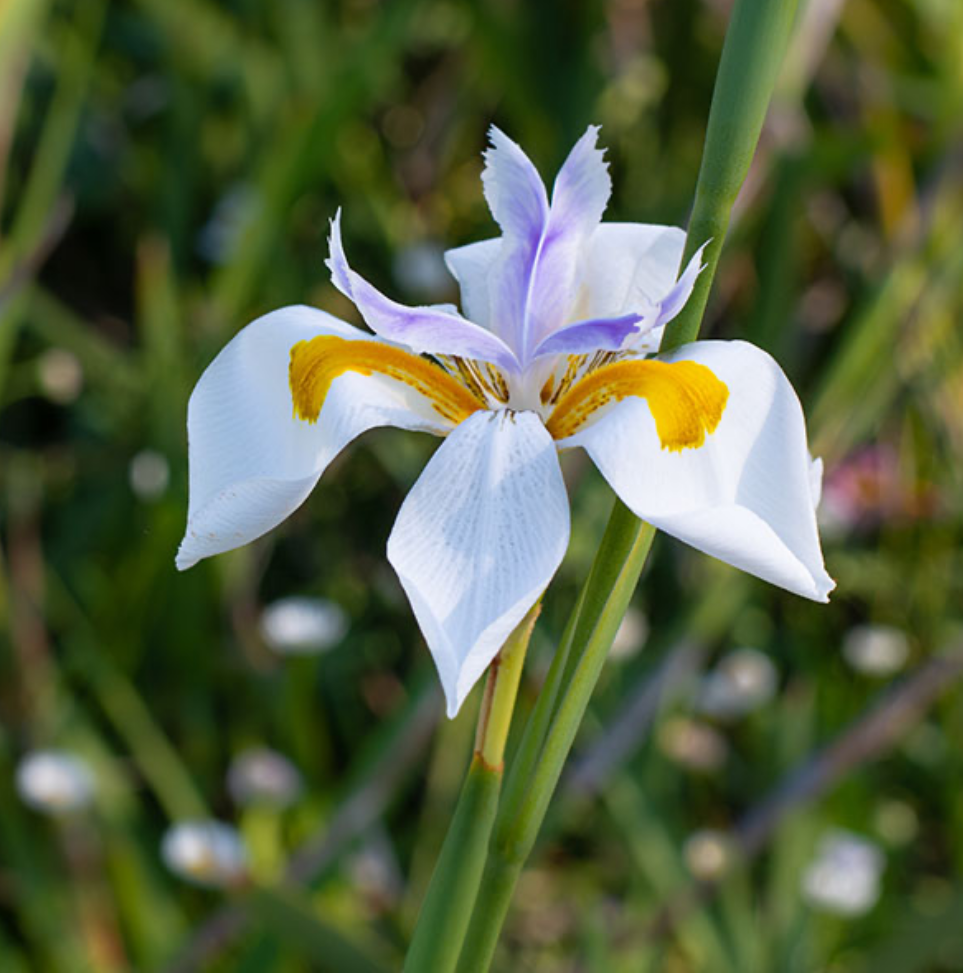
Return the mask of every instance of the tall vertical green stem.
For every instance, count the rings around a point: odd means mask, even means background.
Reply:
[[[551,702],[535,710],[523,747],[519,777],[512,775],[497,817],[481,886],[459,960],[459,971],[487,971],[520,873],[535,840],[609,648],[629,602],[651,546],[655,530],[634,517],[620,502],[616,502],[605,536],[566,634],[573,633],[571,646],[563,644],[574,665],[562,660],[557,667],[561,682],[551,684]],[[748,172],[795,17],[796,0],[737,0],[724,44],[713,97],[693,212],[689,224],[684,260],[688,260],[702,243],[710,241],[703,258],[706,266],[684,311],[666,329],[661,349],[670,350],[697,337],[735,200]],[[537,762],[531,759],[541,738]]]
[[[665,352],[697,338],[729,223],[731,211],[748,172],[786,50],[795,17],[798,0],[737,0],[728,26],[713,93],[700,172],[689,224],[683,261],[688,261],[701,244],[708,242],[703,258],[705,266],[684,309],[666,328],[661,348]]]

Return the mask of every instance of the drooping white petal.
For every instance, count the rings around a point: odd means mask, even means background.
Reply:
[[[388,543],[388,557],[399,576],[437,666],[446,695],[449,716],[455,715],[472,687],[554,575],[566,550],[569,534],[569,508],[555,446],[540,419],[533,412],[477,412],[456,428],[439,448],[404,502]]]
[[[823,602],[835,584],[824,569],[816,525],[810,463],[802,408],[787,378],[769,355],[745,342],[695,342],[666,357],[665,361],[691,360],[707,366],[728,388],[729,397],[719,425],[701,447],[672,451],[662,448],[648,402],[636,397],[625,398],[594,423],[559,444],[563,447],[582,445],[619,496],[637,516],[706,553],[793,592]]]
[[[300,341],[327,334],[354,340],[378,340],[319,310],[298,306],[279,309],[256,320],[235,336],[203,374],[191,397],[188,413],[190,499],[187,529],[175,562],[180,569],[188,568],[200,559],[238,547],[269,531],[295,510],[309,494],[326,466],[349,441],[370,428],[388,425],[444,434],[452,425],[441,419],[422,396],[401,382],[381,376],[348,372],[333,381],[317,423],[311,424],[294,417],[288,374],[291,348]]]

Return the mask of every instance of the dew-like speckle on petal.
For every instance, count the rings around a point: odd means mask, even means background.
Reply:
[[[293,596],[280,599],[266,606],[261,615],[260,628],[262,637],[270,648],[281,655],[309,655],[321,652],[339,643],[347,633],[348,621],[345,613],[337,604],[325,599],[300,596]]]
[[[867,913],[874,906],[880,896],[880,882],[885,863],[884,855],[879,846],[867,839],[845,830],[833,830],[825,835],[819,845],[816,856],[803,873],[801,885],[803,896],[814,908],[841,916],[854,917]]]
[[[703,680],[697,700],[697,709],[702,713],[720,720],[730,720],[746,715],[762,706],[772,699],[776,691],[778,676],[775,666],[767,655],[756,649],[745,647],[733,651],[724,656]]]
[[[16,771],[16,788],[22,800],[29,806],[44,813],[55,815],[76,811],[91,804],[95,790],[95,779],[91,768],[82,758],[64,751],[54,750],[43,750],[30,753],[21,760]]]
[[[220,888],[238,885],[247,875],[248,854],[238,831],[231,825],[212,819],[198,819],[179,822],[170,827],[164,835],[161,846],[161,856],[166,866],[177,876],[198,886]]]
[[[862,625],[850,629],[845,638],[843,646],[843,655],[846,661],[854,670],[865,675],[875,677],[888,677],[901,670],[905,664],[910,652],[909,638],[903,630],[888,625]]]
[[[288,758],[278,752],[266,747],[255,747],[240,753],[231,761],[227,777],[228,788],[234,801],[239,805],[261,804],[281,808],[288,807],[296,801],[303,791],[303,780],[300,772]]]
[[[131,460],[128,470],[129,483],[134,494],[142,501],[149,502],[159,499],[166,492],[170,479],[170,466],[166,457],[157,451],[150,449],[144,449],[136,454]]]

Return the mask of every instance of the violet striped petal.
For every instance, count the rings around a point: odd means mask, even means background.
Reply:
[[[494,127],[491,133],[493,148],[486,154],[485,188],[493,213],[503,230],[502,247],[493,268],[489,306],[503,338],[511,345],[523,366],[533,357],[534,348],[564,323],[574,305],[579,287],[578,268],[585,244],[598,225],[611,191],[611,181],[600,150],[596,146],[598,127],[589,127],[570,153],[555,181],[550,207],[545,206],[545,192],[536,170],[519,147]]]
[[[617,318],[601,319],[591,319],[575,323],[552,333],[537,346],[533,354],[535,359],[552,355],[565,354],[582,354],[597,351],[619,351],[629,338],[640,333],[639,324],[643,318],[637,314],[630,314]]]
[[[489,282],[488,310],[494,331],[511,346],[523,365],[527,346],[528,301],[531,282],[548,218],[549,205],[545,189],[537,170],[519,146],[493,125],[489,134],[491,146],[485,153],[485,168],[482,175],[485,196],[493,216],[503,232],[499,252],[492,266]]]
[[[702,256],[708,241],[696,251],[684,271],[670,291],[657,302],[658,311],[652,323],[652,327],[658,327],[666,324],[678,315],[690,297],[696,280],[703,269]]]
[[[497,365],[510,372],[518,372],[519,364],[511,348],[493,333],[451,311],[438,307],[408,307],[390,299],[350,268],[344,252],[341,236],[339,211],[331,223],[329,267],[334,285],[355,304],[368,326],[382,338],[404,345],[418,353],[443,354],[483,360]]]
[[[535,356],[534,349],[569,320],[582,282],[579,271],[589,239],[599,224],[611,192],[611,180],[601,151],[596,146],[599,127],[591,125],[573,148],[558,174],[554,185],[549,216],[529,289],[525,353]]]

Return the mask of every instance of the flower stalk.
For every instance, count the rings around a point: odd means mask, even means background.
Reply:
[[[405,962],[404,971],[430,972],[454,970],[472,911],[484,867],[502,783],[504,753],[527,648],[541,605],[538,601],[508,638],[490,668],[479,715],[473,756],[459,800],[424,901]]]

